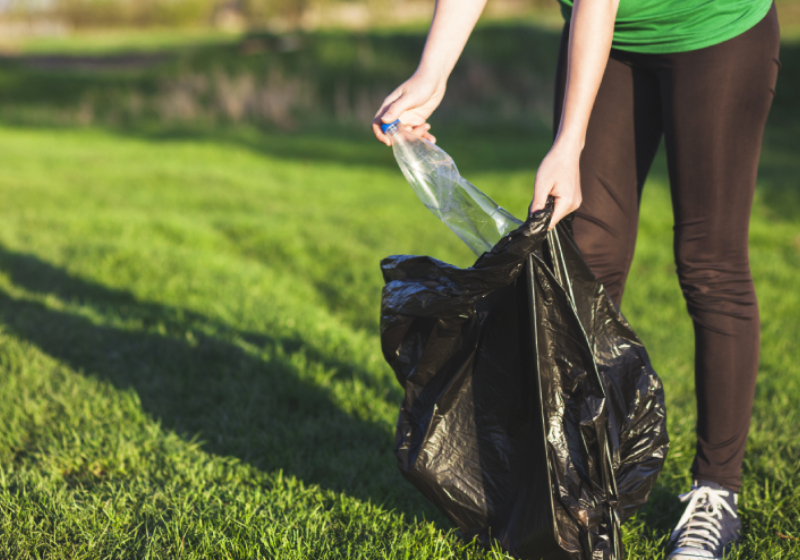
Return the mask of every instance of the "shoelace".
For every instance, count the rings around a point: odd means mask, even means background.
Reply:
[[[670,538],[677,548],[684,547],[714,550],[719,546],[721,537],[721,522],[723,511],[727,511],[736,518],[736,514],[724,498],[729,495],[729,491],[719,490],[708,487],[698,487],[680,496],[680,501],[689,503],[682,517],[678,523]]]

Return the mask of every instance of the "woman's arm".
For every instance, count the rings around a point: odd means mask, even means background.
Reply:
[[[619,0],[575,0],[571,16],[566,87],[561,120],[553,146],[537,170],[530,212],[543,209],[549,196],[555,197],[555,206],[551,224],[551,228],[565,216],[579,207],[581,203],[579,161],[584,145],[590,115],[608,61]]]
[[[377,139],[390,146],[390,140],[380,130],[381,123],[389,123],[399,118],[403,124],[411,126],[419,134],[435,142],[435,138],[429,134],[429,125],[425,122],[442,100],[446,87],[447,80],[488,0],[437,0],[431,26],[420,63],[414,75],[401,85],[385,99],[373,122],[373,129]]]

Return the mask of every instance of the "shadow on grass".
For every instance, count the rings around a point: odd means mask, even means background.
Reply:
[[[308,371],[337,369],[340,376],[367,376],[352,365],[323,359],[304,340],[272,338],[268,335],[239,332],[202,315],[162,305],[137,301],[132,294],[82,280],[35,257],[0,248],[0,268],[18,287],[37,294],[51,294],[67,302],[81,303],[108,318],[119,318],[121,327],[96,324],[88,317],[49,308],[38,301],[19,299],[0,289],[0,320],[8,330],[78,372],[110,382],[117,388],[135,390],[145,411],[161,422],[162,426],[190,438],[198,434],[208,452],[238,458],[266,471],[281,469],[301,480],[399,510],[411,517],[422,515],[441,523],[443,518],[401,479],[392,453],[393,433],[387,425],[346,414],[334,403],[327,389],[310,379]]]
[[[238,331],[200,314],[158,304],[137,301],[133,294],[80,279],[34,256],[0,248],[0,268],[18,288],[37,294],[55,296],[63,301],[82,305],[131,327],[99,325],[87,317],[50,308],[39,302],[15,297],[0,289],[0,320],[7,330],[78,372],[136,392],[144,410],[160,421],[163,427],[190,438],[198,434],[207,452],[238,458],[266,471],[280,469],[307,482],[399,510],[410,518],[423,515],[444,528],[450,525],[422,496],[403,481],[392,455],[393,435],[385,425],[351,416],[336,406],[327,390],[304,376],[301,370],[319,367],[339,370],[339,375],[368,376],[350,364],[327,360],[304,341]],[[653,539],[668,534],[681,511],[675,489],[658,482],[649,502],[637,515]],[[248,345],[265,351],[250,351]]]

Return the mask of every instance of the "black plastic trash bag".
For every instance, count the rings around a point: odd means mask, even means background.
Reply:
[[[426,256],[394,256],[381,261],[385,283],[381,312],[382,351],[406,391],[397,426],[395,452],[404,476],[430,499],[469,539],[476,538],[487,546],[494,539],[513,556],[527,559],[614,560],[622,558],[620,524],[645,503],[662,467],[669,446],[662,386],[639,339],[591,273],[574,244],[569,225],[563,222],[548,234],[550,209],[539,212],[502,240],[470,268],[461,269]]]

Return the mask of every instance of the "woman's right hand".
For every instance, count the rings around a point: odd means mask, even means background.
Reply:
[[[372,124],[373,130],[377,139],[387,145],[391,145],[391,140],[381,131],[381,125],[399,119],[403,125],[419,136],[434,143],[437,139],[429,133],[430,125],[426,122],[428,118],[439,105],[444,95],[446,87],[445,79],[435,76],[426,76],[418,71],[410,78],[391,93],[385,100],[376,114]]]

